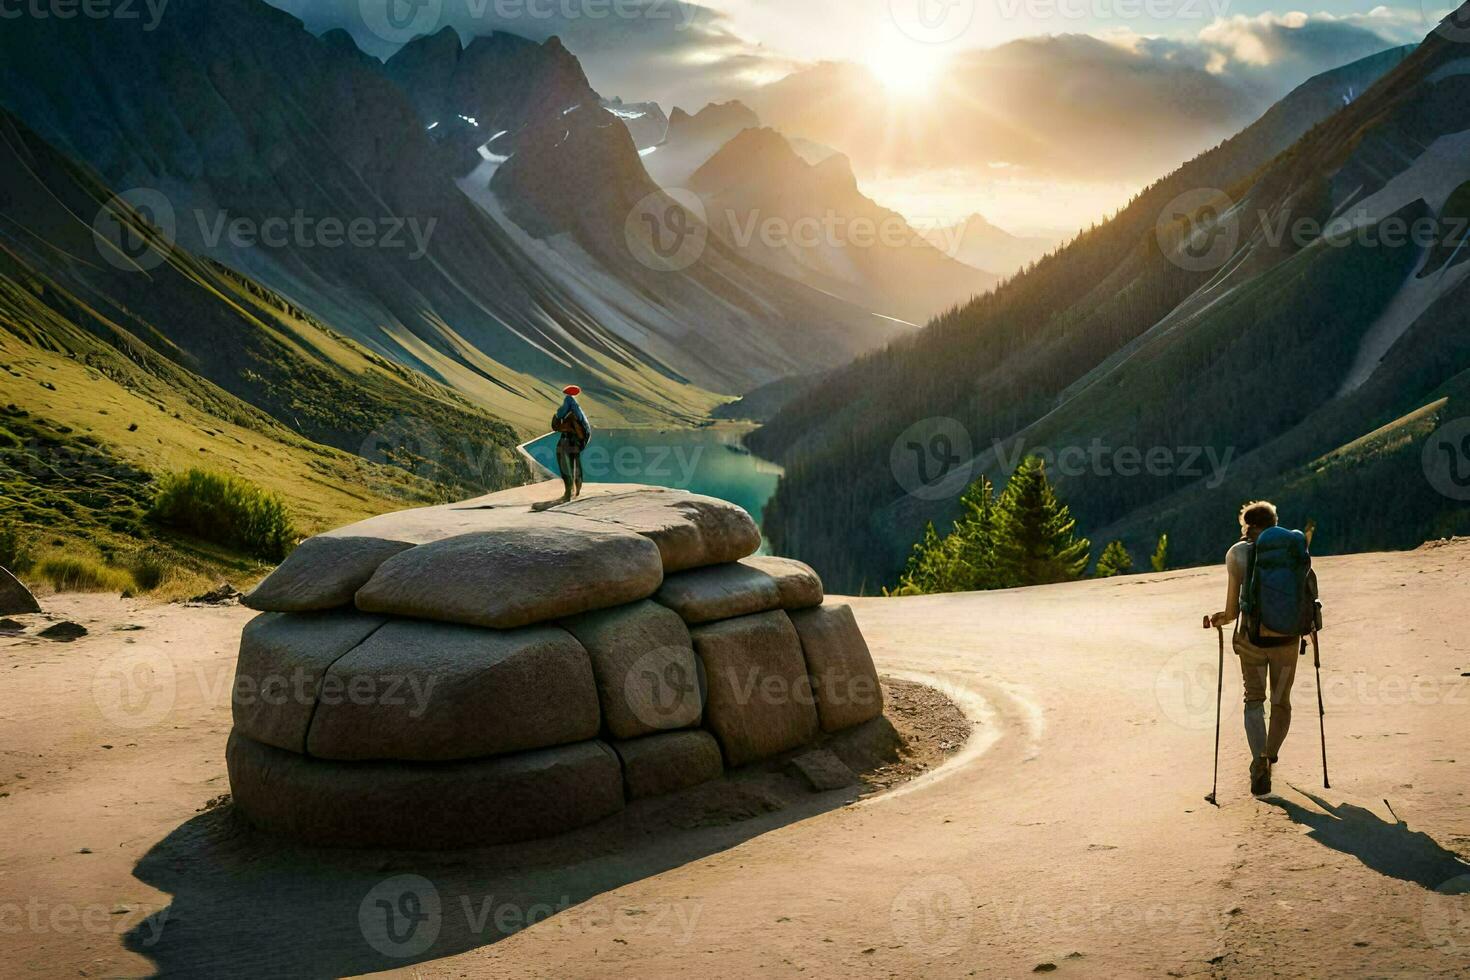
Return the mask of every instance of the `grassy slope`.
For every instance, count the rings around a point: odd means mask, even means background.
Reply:
[[[110,196],[96,179],[0,113],[0,366],[0,405],[7,405],[0,455],[0,520],[17,519],[38,550],[117,558],[157,551],[196,575],[256,573],[258,564],[161,533],[136,518],[151,490],[138,477],[202,465],[231,471],[285,497],[302,532],[309,533],[388,509],[522,482],[527,474],[513,447],[524,432],[492,418],[449,389],[385,360],[336,334],[260,285],[178,249],[164,248],[164,263],[149,270],[120,268],[105,260],[89,222]],[[121,216],[147,233],[136,213]]]

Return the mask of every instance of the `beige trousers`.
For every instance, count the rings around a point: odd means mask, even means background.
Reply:
[[[1280,646],[1262,647],[1254,645],[1245,633],[1238,631],[1233,635],[1233,648],[1240,661],[1244,691],[1246,735],[1254,758],[1265,754],[1275,762],[1290,728],[1292,711],[1290,697],[1299,658],[1299,639]],[[1264,704],[1269,694],[1271,705],[1269,732],[1266,725]]]

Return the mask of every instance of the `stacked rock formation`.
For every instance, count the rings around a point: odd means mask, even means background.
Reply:
[[[554,493],[545,483],[459,503],[385,515],[306,540],[244,602],[262,613],[245,628],[238,662],[228,763],[235,805],[259,828],[332,845],[437,848],[506,843],[555,834],[611,816],[631,800],[677,791],[721,776],[725,769],[768,759],[882,715],[882,700],[871,656],[848,606],[826,604],[818,575],[798,561],[757,556],[760,532],[744,510],[717,499],[653,487],[589,486],[583,498],[547,509],[532,506]]]

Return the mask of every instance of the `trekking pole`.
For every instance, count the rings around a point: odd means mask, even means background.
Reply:
[[[1217,800],[1218,782],[1218,768],[1223,690],[1223,675],[1224,651],[1223,628],[1216,625],[1219,647],[1219,654],[1217,692],[1217,719],[1215,737],[1214,766],[1214,773],[1211,793],[1205,798],[1206,802],[1219,808]],[[1205,620],[1206,630],[1212,625],[1208,616]]]
[[[1330,789],[1325,741],[1325,710],[1320,673],[1320,645],[1318,635],[1315,630],[1311,634],[1314,656],[1314,666],[1316,674],[1318,705],[1319,703],[1319,727],[1321,734],[1323,770],[1324,776],[1324,789]]]

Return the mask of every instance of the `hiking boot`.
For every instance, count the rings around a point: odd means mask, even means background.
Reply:
[[[1260,756],[1254,760],[1250,767],[1251,789],[1252,794],[1256,796],[1262,796],[1270,794],[1272,790],[1271,777],[1271,760],[1265,756]]]

